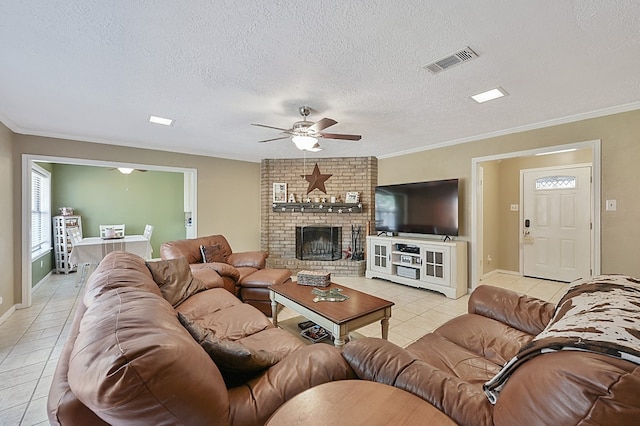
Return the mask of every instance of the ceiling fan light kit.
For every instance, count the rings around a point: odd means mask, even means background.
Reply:
[[[317,152],[322,151],[322,149],[319,144],[320,143],[316,143],[312,148],[308,149],[308,151],[313,152]]]
[[[289,138],[289,134],[292,141],[298,149],[304,151],[317,152],[322,150],[318,141],[319,138],[333,139],[353,141],[360,141],[361,135],[336,134],[330,133],[324,133],[321,131],[338,123],[337,121],[328,118],[324,118],[314,123],[307,120],[307,116],[310,114],[311,108],[307,106],[301,106],[298,110],[303,119],[302,121],[295,122],[290,129],[286,129],[273,126],[258,124],[251,124],[255,126],[279,130],[285,135],[280,137],[259,141],[260,143],[267,142]]]
[[[291,138],[296,147],[301,150],[305,150],[309,151],[315,147],[319,145],[316,138],[311,136],[296,135]]]

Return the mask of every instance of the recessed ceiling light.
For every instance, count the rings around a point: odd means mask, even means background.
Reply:
[[[485,102],[505,96],[508,93],[500,87],[499,87],[474,95],[470,97],[476,101],[476,102],[481,103]]]
[[[174,120],[172,119],[155,116],[151,115],[148,120],[152,123],[165,125],[167,126],[171,126],[174,122]]]

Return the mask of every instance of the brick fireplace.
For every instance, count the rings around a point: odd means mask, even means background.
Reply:
[[[279,159],[267,159],[262,161],[261,168],[261,249],[270,253],[266,263],[270,267],[291,269],[294,275],[301,270],[320,270],[339,276],[364,276],[366,264],[365,241],[367,233],[373,225],[374,217],[373,203],[375,186],[377,182],[377,157],[348,157],[343,158]],[[332,248],[334,260],[322,260],[314,256],[300,257],[296,247],[297,228],[309,227],[340,229],[340,240],[336,246],[341,246],[341,253],[335,253],[336,249]],[[284,210],[279,207],[290,205],[273,203],[273,183],[286,183],[287,198],[293,193],[297,203],[304,203]],[[332,174],[324,183],[326,194],[317,188],[307,195],[309,184],[302,175],[310,175],[316,163],[322,174]],[[362,208],[332,208],[331,197],[336,197],[336,201],[346,201],[346,192],[359,192],[359,202]],[[316,198],[325,199],[321,209],[314,202]],[[313,206],[305,204],[307,198],[311,199]],[[324,246],[316,245],[318,251]]]

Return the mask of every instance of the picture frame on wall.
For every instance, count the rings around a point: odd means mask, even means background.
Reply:
[[[359,192],[347,192],[346,194],[345,203],[358,203],[359,201]]]
[[[286,203],[287,201],[287,184],[285,183],[273,183],[273,202],[276,203]]]

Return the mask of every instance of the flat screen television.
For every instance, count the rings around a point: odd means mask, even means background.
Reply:
[[[458,179],[443,180],[380,186],[375,187],[375,224],[377,232],[412,233],[451,236],[458,236],[458,192],[459,184]]]

